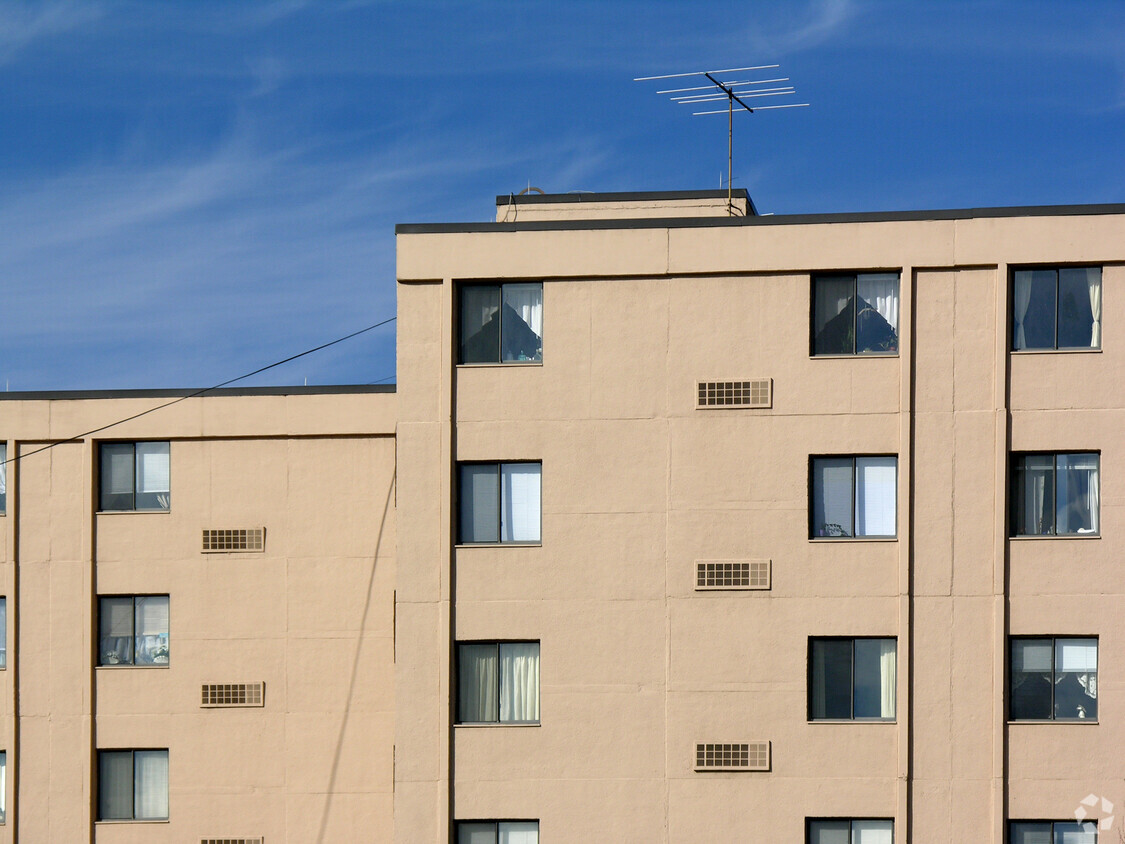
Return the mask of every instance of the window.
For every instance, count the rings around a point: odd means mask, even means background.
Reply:
[[[98,820],[166,820],[168,816],[168,749],[145,750],[98,750]]]
[[[542,326],[543,292],[541,283],[514,283],[487,285],[466,285],[460,288],[460,363],[479,363],[541,362],[542,358]]]
[[[1012,346],[1013,350],[1100,348],[1101,326],[1101,267],[1077,267],[1016,270],[1013,274],[1012,326]]]
[[[1011,644],[1009,716],[1011,720],[1093,720],[1097,718],[1097,672],[1098,640],[1094,638],[1068,638],[1012,638]]]
[[[483,642],[458,644],[458,723],[535,723],[539,721],[539,666],[540,644],[536,642]]]
[[[812,285],[813,310],[813,355],[889,354],[898,352],[899,278],[898,273],[863,273],[814,277]]]
[[[0,824],[6,823],[6,751],[0,751]]]
[[[100,597],[99,602],[99,664],[103,666],[122,665],[169,665],[169,596],[132,596]]]
[[[457,844],[539,844],[539,821],[500,821],[494,822],[462,821],[457,823]]]
[[[6,660],[7,618],[6,607],[6,597],[0,597],[0,669],[4,669],[7,667]]]
[[[0,514],[6,513],[6,485],[7,469],[6,442],[0,442]]]
[[[896,712],[896,640],[892,638],[810,638],[809,720],[894,720]]]
[[[849,819],[808,820],[808,844],[893,844],[893,820]]]
[[[1011,535],[1019,536],[1099,534],[1099,471],[1100,455],[1096,453],[1028,453],[1012,455],[1011,504]]]
[[[1011,821],[1009,829],[1009,844],[1098,844],[1097,824],[1090,822],[1080,823],[1072,821],[1062,822],[1038,821]]]
[[[137,442],[133,443],[102,443],[100,447],[100,490],[99,509],[103,511],[142,510],[168,510],[170,505],[169,442]]]
[[[541,537],[540,527],[541,495],[541,463],[461,463],[459,467],[460,504],[459,543],[539,542]]]
[[[810,537],[894,537],[896,533],[897,485],[897,456],[832,456],[811,458],[811,472]]]

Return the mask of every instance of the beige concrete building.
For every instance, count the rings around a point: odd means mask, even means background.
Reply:
[[[498,197],[496,223],[398,227],[398,390],[362,387],[0,395],[0,438],[8,461],[1,486],[0,842],[408,842],[482,844],[573,842],[793,842],[797,844],[1109,844],[1119,833],[1104,822],[1125,802],[1125,567],[1125,399],[1125,205],[787,217],[757,215],[747,195],[712,192]]]
[[[753,215],[744,194],[736,217],[726,216],[725,193],[498,197],[496,224],[399,226],[398,527],[395,834],[397,842],[475,840],[476,821],[536,821],[541,842],[998,842],[1088,844],[1098,833],[1074,825],[1076,808],[1099,820],[1125,799],[1125,567],[1125,399],[1125,205],[787,217]]]

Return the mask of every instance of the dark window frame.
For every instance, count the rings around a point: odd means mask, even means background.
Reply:
[[[1098,824],[1097,820],[1080,822],[1073,819],[1065,820],[1023,819],[1009,819],[1007,823],[1007,829],[1006,844],[1012,844],[1013,840],[1013,827],[1017,824],[1025,824],[1048,825],[1051,827],[1049,832],[1052,843],[1055,839],[1055,825],[1074,825],[1079,823],[1093,827],[1085,832],[1093,832],[1095,835],[1095,843],[1098,839]]]
[[[901,328],[902,275],[901,268],[883,270],[866,270],[814,273],[810,275],[809,340],[809,355],[813,358],[893,357],[900,355]],[[898,277],[899,325],[894,326],[895,338],[895,346],[894,350],[876,351],[869,350],[861,351],[856,350],[858,333],[857,324],[859,313],[856,307],[859,280],[861,276],[894,274]],[[817,331],[817,298],[816,294],[818,281],[843,280],[851,279],[851,306],[852,316],[850,352],[816,352]]]
[[[171,485],[171,440],[155,440],[106,440],[98,442],[98,482],[97,489],[99,513],[128,512],[152,512],[157,513],[170,511]],[[153,444],[167,444],[168,464],[167,506],[137,507],[137,446]],[[113,506],[107,499],[107,494],[103,488],[105,481],[105,464],[107,448],[117,447],[131,445],[133,449],[133,471],[130,506]],[[115,495],[124,496],[126,493],[116,493]]]
[[[499,841],[499,825],[504,824],[523,823],[521,824],[535,823],[537,826],[537,833],[540,819],[536,818],[501,818],[495,819],[491,818],[477,819],[466,818],[454,820],[454,844],[458,844],[459,840],[459,831],[462,824],[467,825],[481,825],[490,824],[494,827],[497,841]]]
[[[453,680],[455,707],[455,724],[471,726],[491,725],[508,726],[533,726],[541,724],[541,684],[539,691],[540,718],[535,720],[502,720],[499,713],[502,708],[501,694],[503,687],[503,681],[500,670],[500,648],[505,645],[525,645],[534,644],[539,646],[540,661],[539,666],[541,680],[541,666],[542,644],[541,640],[529,639],[483,639],[481,640],[457,640],[455,650],[456,661]],[[497,719],[484,721],[468,721],[462,719],[460,694],[461,658],[461,647],[466,646],[482,646],[491,645],[496,646],[497,662],[496,683]]]
[[[812,824],[825,822],[836,823],[849,823],[848,835],[851,841],[852,824],[859,822],[877,822],[890,823],[892,832],[892,844],[894,840],[894,818],[886,817],[805,817],[805,844],[812,844]]]
[[[1058,342],[1059,328],[1059,287],[1061,270],[1099,270],[1099,283],[1104,297],[1104,265],[1096,264],[1052,264],[1048,265],[1029,265],[1013,266],[1009,268],[1009,281],[1008,285],[1009,307],[1008,331],[1009,335],[1009,351],[1016,353],[1042,353],[1054,351],[1091,352],[1101,351],[1102,345],[1100,339],[1098,345],[1060,346]],[[1053,272],[1055,276],[1055,284],[1053,345],[1049,346],[1016,347],[1016,320],[1014,304],[1015,296],[1016,275],[1021,272]],[[1099,316],[1098,322],[1100,334],[1101,320]]]
[[[1073,640],[1092,639],[1097,643],[1098,655],[1098,666],[1094,676],[1099,675],[1101,667],[1100,636],[1078,634],[1057,636],[1041,635],[1021,635],[1009,636],[1007,655],[1006,714],[1008,723],[1045,723],[1052,722],[1097,724],[1099,716],[1096,710],[1093,718],[1067,717],[1060,717],[1055,714],[1057,675],[1058,671],[1055,654],[1057,642],[1061,640]],[[1014,670],[1014,651],[1016,642],[1051,641],[1051,675],[1049,708],[1050,714],[1048,718],[1015,718],[1012,713]]]
[[[807,700],[807,722],[830,723],[897,723],[897,695],[898,663],[897,636],[809,636],[807,647],[807,674],[806,678]],[[856,641],[893,641],[895,645],[896,688],[895,713],[894,717],[855,717],[855,645]],[[814,670],[813,648],[815,642],[837,641],[851,642],[849,713],[848,718],[822,717],[813,717]],[[814,820],[826,820],[821,817]],[[867,817],[858,820],[869,820]]]
[[[169,668],[170,662],[171,619],[170,597],[168,593],[128,593],[124,594],[97,594],[97,634],[95,643],[96,651],[95,665],[100,668]],[[163,663],[137,663],[136,658],[136,602],[138,598],[168,598],[168,661]],[[132,602],[132,628],[130,638],[130,661],[114,663],[105,661],[102,646],[103,639],[101,626],[104,613],[103,602],[107,600],[123,600],[129,598]]]
[[[538,285],[540,289],[540,303],[543,303],[543,282],[539,280],[514,280],[496,281],[480,281],[458,282],[456,286],[456,361],[458,366],[507,366],[542,365],[545,329],[542,325],[539,336],[539,354],[538,358],[504,360],[504,287],[520,285]],[[491,288],[497,289],[498,312],[499,318],[497,331],[496,354],[495,359],[466,360],[465,347],[465,291],[471,289],[482,290]]]
[[[164,823],[170,819],[170,759],[169,748],[151,747],[138,747],[134,748],[96,748],[96,769],[95,814],[97,822]],[[165,799],[169,801],[169,813],[161,817],[136,817],[136,791],[135,787],[136,769],[136,756],[137,752],[163,752],[169,760],[169,780],[167,784],[169,792]],[[101,761],[104,754],[123,754],[130,753],[132,776],[130,790],[132,798],[133,810],[130,817],[103,817],[101,813],[101,792],[102,786]]]
[[[542,492],[543,464],[542,460],[518,460],[488,461],[468,460],[456,462],[456,544],[464,546],[538,546],[542,544],[543,527]],[[530,540],[504,540],[503,535],[503,484],[503,466],[534,465],[539,467],[540,493],[539,524],[538,539]],[[466,540],[462,515],[462,509],[465,493],[462,482],[462,466],[492,466],[496,467],[497,487],[496,515],[496,540]]]
[[[809,455],[807,480],[808,486],[808,503],[807,512],[809,540],[880,540],[897,539],[899,478],[898,467],[898,453],[858,453],[856,454],[817,454]],[[869,534],[857,535],[854,520],[857,490],[856,460],[865,458],[895,458],[895,532],[891,534]],[[851,459],[851,510],[853,517],[852,534],[848,535],[825,536],[817,535],[814,517],[815,461],[827,459],[840,460]]]
[[[1008,517],[1008,538],[1061,537],[1065,538],[1086,537],[1101,537],[1100,493],[1101,489],[1101,452],[1096,450],[1060,450],[1058,451],[1012,451],[1009,456]],[[1057,516],[1059,503],[1056,496],[1058,477],[1058,457],[1076,455],[1095,455],[1098,465],[1099,508],[1097,515],[1097,529],[1089,532],[1070,531],[1063,533],[1058,532]],[[1051,480],[1051,493],[1053,504],[1051,511],[1051,526],[1048,532],[1029,533],[1017,531],[1017,521],[1020,517],[1019,513],[1023,502],[1018,494],[1018,483],[1017,464],[1020,459],[1030,457],[1052,457]]]

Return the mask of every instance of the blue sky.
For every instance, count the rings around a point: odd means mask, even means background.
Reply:
[[[949,2],[872,0],[511,2],[230,0],[3,0],[0,20],[0,390],[206,387],[394,315],[394,223],[490,220],[495,196],[535,185],[549,192],[717,188],[726,165],[726,119],[691,116],[633,76],[778,63],[812,107],[745,114],[736,127],[735,186],[748,188],[761,212],[792,213],[1125,201],[1125,4],[1120,0]],[[340,384],[394,380],[394,324],[258,376],[251,384]]]

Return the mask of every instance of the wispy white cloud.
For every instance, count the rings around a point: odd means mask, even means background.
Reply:
[[[85,27],[106,15],[106,4],[92,0],[44,0],[44,2],[8,2],[0,5],[0,65],[13,61],[23,51],[38,43]]]

